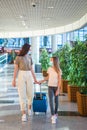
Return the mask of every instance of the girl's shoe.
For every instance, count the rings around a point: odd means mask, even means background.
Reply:
[[[56,121],[58,118],[58,114],[55,114]]]
[[[56,122],[56,118],[54,114],[51,118],[52,125],[53,124],[57,123]]]
[[[25,122],[27,121],[27,117],[26,114],[23,114],[22,117],[22,121]]]

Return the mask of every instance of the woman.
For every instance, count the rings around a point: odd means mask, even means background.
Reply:
[[[31,108],[33,93],[33,79],[34,79],[34,82],[37,83],[37,82],[32,66],[32,60],[30,56],[29,57],[28,53],[30,49],[30,45],[26,43],[26,44],[23,45],[22,49],[21,49],[19,54],[16,58],[14,62],[14,74],[12,84],[15,88],[16,84],[16,77],[18,72],[18,92],[19,96],[20,106],[22,113],[22,121],[27,121],[26,110],[27,110],[26,107],[27,102],[25,101],[28,99],[28,114],[31,115]],[[32,80],[32,75],[33,77],[33,78]],[[27,96],[27,99],[26,98]]]
[[[52,65],[53,66],[49,67],[47,71],[48,75],[48,76],[44,78],[45,79],[38,82],[41,83],[47,80],[48,80],[48,87],[49,101],[51,112],[52,118],[51,116],[52,122],[52,123],[56,123],[57,116],[58,104],[58,97],[61,87],[61,69],[60,69],[58,57],[52,57],[51,59]],[[55,108],[54,106],[55,103]]]

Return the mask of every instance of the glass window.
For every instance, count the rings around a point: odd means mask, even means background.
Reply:
[[[66,33],[66,41],[70,41],[70,33]]]
[[[57,44],[60,45],[61,45],[63,41],[62,34],[58,34],[57,37]]]
[[[74,32],[70,32],[70,41],[74,41]]]
[[[83,33],[83,29],[80,29],[79,32],[79,40],[82,41],[83,41],[83,36],[84,38]]]
[[[41,36],[40,39],[40,48],[45,48],[43,47],[50,48],[51,48],[51,36]]]
[[[63,44],[63,34],[58,34],[57,37],[57,44],[58,48],[61,48]]]
[[[83,38],[84,42],[87,38],[86,39],[87,31],[87,25],[85,28],[84,26],[83,33],[84,37]]]
[[[84,31],[87,31],[87,25],[85,28],[84,26]]]
[[[79,36],[78,30],[74,31],[74,41],[78,40]]]
[[[43,36],[41,36],[40,39],[40,48],[44,47],[43,46]]]

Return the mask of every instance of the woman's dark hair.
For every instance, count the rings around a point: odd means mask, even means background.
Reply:
[[[60,68],[59,61],[58,57],[54,56],[52,57],[53,59],[53,64],[56,72],[58,73],[62,73]]]
[[[22,47],[22,49],[20,51],[19,56],[25,56],[28,52],[30,49],[30,45],[27,43],[25,43]]]

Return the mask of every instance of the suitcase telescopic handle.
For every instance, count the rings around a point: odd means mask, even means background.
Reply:
[[[36,91],[35,84],[38,84],[34,82],[34,94]],[[40,88],[40,94],[41,92],[41,83],[39,84]]]
[[[41,83],[39,84],[40,88],[40,98],[42,99],[41,87]],[[36,91],[35,84],[37,83],[34,83],[34,96]]]

